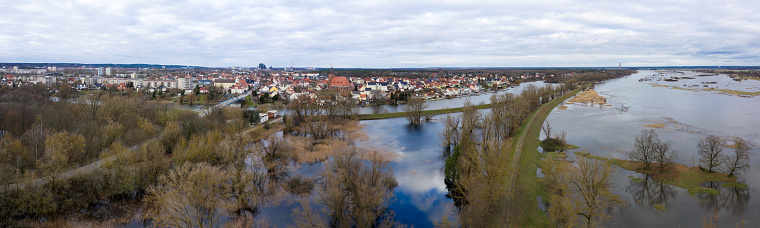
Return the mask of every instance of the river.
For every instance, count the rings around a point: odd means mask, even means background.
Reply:
[[[760,92],[760,81],[748,80],[737,82],[724,75],[700,77],[673,82],[661,81],[638,81],[658,73],[654,71],[641,71],[633,75],[605,82],[596,86],[595,90],[602,96],[607,97],[607,103],[613,106],[592,106],[568,104],[566,110],[555,109],[547,118],[555,132],[566,131],[568,143],[581,147],[568,153],[569,159],[576,160],[573,151],[585,151],[597,156],[625,158],[624,151],[633,149],[633,138],[648,124],[663,123],[667,126],[655,129],[661,139],[672,141],[678,156],[676,162],[690,166],[698,164],[697,142],[706,135],[733,136],[743,137],[756,145],[760,145],[760,97],[747,98],[707,91],[692,91],[653,86],[653,84],[699,89],[704,89],[702,82],[717,82],[708,87]],[[644,175],[618,168],[614,175],[615,186],[611,192],[622,196],[630,205],[605,226],[612,227],[701,227],[704,218],[717,213],[719,227],[733,226],[744,218],[747,228],[760,226],[760,197],[751,197],[754,190],[760,188],[760,159],[757,147],[750,159],[752,168],[739,175],[739,181],[748,183],[749,188],[721,188],[718,196],[703,194],[690,195],[685,189],[651,182]],[[693,72],[668,72],[663,76],[698,76]],[[667,209],[663,211],[653,208],[654,204],[663,204]],[[639,177],[647,181],[633,181],[628,176]]]

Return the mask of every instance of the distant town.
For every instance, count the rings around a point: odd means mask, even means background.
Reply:
[[[157,67],[157,66],[137,68],[102,66],[46,66],[24,67],[3,65],[0,69],[0,74],[3,86],[24,87],[35,85],[53,86],[64,85],[79,91],[88,90],[132,90],[145,93],[168,93],[170,97],[179,97],[188,94],[205,94],[211,91],[234,95],[250,92],[257,97],[266,96],[262,101],[292,100],[307,96],[314,98],[319,91],[333,91],[351,98],[359,104],[381,104],[398,102],[411,94],[426,99],[437,99],[469,95],[507,87],[523,81],[549,80],[558,76],[573,76],[577,72],[548,72],[544,70],[503,72],[483,70],[437,70],[433,69],[419,70],[388,70],[377,75],[367,71],[324,68],[271,68],[262,63],[254,68],[231,67],[225,68]],[[182,103],[188,99],[181,99]]]

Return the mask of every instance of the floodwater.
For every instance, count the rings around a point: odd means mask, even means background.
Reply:
[[[633,140],[640,131],[647,128],[645,124],[664,123],[665,127],[655,129],[661,139],[672,141],[678,156],[675,162],[691,166],[698,165],[697,141],[708,135],[729,136],[740,136],[756,145],[760,145],[760,97],[748,98],[705,91],[691,91],[652,86],[648,83],[697,89],[704,89],[702,82],[717,82],[708,87],[760,92],[760,81],[748,80],[737,82],[724,75],[700,77],[673,82],[661,81],[638,81],[659,73],[655,71],[641,71],[636,74],[597,85],[595,89],[602,96],[607,97],[607,103],[613,106],[598,106],[567,104],[568,109],[560,111],[556,108],[547,119],[555,132],[566,131],[568,143],[582,147],[568,153],[569,159],[576,160],[573,151],[585,151],[598,156],[625,158],[624,151],[633,149]],[[719,184],[705,182],[705,186],[715,186],[721,193],[715,196],[704,194],[689,195],[685,189],[654,182],[644,175],[618,168],[614,176],[615,185],[612,192],[621,196],[630,205],[605,226],[614,227],[701,227],[703,220],[717,213],[719,227],[732,227],[742,220],[746,220],[746,227],[760,227],[760,196],[753,196],[755,189],[760,189],[760,158],[757,147],[750,159],[752,168],[739,175],[739,181],[747,183],[749,188],[721,188]],[[693,72],[666,72],[664,78],[700,75]],[[663,204],[667,209],[663,211],[654,208],[654,204]],[[629,176],[641,178],[645,181],[634,181]]]
[[[433,121],[427,122],[419,126],[410,126],[405,118],[398,118],[362,121],[363,129],[368,138],[364,141],[358,142],[359,145],[376,150],[383,150],[397,153],[400,157],[390,164],[399,186],[394,189],[395,196],[389,208],[394,211],[396,221],[402,224],[418,227],[432,227],[436,221],[440,221],[443,217],[447,217],[449,221],[456,221],[456,209],[452,200],[446,197],[447,191],[444,182],[443,166],[445,161],[444,151],[439,134],[443,129],[443,125],[439,120],[441,116],[436,116]],[[274,226],[283,227],[293,224],[290,215],[291,211],[300,205],[291,198],[276,206],[262,207],[259,216],[267,218]],[[457,98],[455,99],[428,101],[429,109],[462,107],[467,98]],[[308,176],[317,175],[322,166],[321,164],[302,165],[297,173]],[[543,86],[544,82],[529,82],[502,92],[519,93],[527,85]],[[481,102],[489,103],[489,99],[492,94],[483,94],[469,97],[474,104]],[[400,106],[386,106],[401,110]],[[395,109],[388,112],[396,112]]]
[[[544,83],[540,81],[536,81],[532,82],[526,82],[512,88],[490,92],[472,93],[468,95],[447,99],[429,100],[425,101],[428,110],[432,110],[454,108],[463,107],[467,101],[475,105],[490,103],[490,97],[493,95],[498,95],[506,93],[514,93],[519,94],[526,85],[544,86]],[[399,104],[397,105],[383,105],[359,107],[355,110],[357,114],[368,114],[387,113],[404,112],[403,108],[407,105],[405,104]],[[277,111],[282,114],[288,114],[288,109],[286,106]]]

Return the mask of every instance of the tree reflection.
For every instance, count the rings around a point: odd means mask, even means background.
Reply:
[[[740,215],[744,213],[747,209],[750,196],[750,192],[748,187],[741,188],[733,187],[725,188],[721,191],[721,200],[724,202],[726,209],[730,210],[732,214],[736,215]]]
[[[723,187],[722,183],[710,182],[702,183],[702,186],[716,189],[720,191],[719,195],[715,195],[704,193],[697,194],[700,206],[705,210],[713,210],[724,209],[729,211],[735,215],[742,215],[747,210],[750,197],[750,191],[748,187]]]
[[[626,191],[632,194],[637,204],[644,205],[652,207],[657,204],[660,204],[669,208],[670,201],[676,198],[676,190],[674,186],[669,185],[653,181],[651,175],[642,175],[636,178],[631,178],[629,184],[626,188]]]

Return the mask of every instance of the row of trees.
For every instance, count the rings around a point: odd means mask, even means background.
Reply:
[[[724,138],[713,135],[708,135],[699,141],[697,147],[700,156],[699,160],[700,168],[709,172],[722,171],[731,176],[750,168],[749,158],[753,145],[740,137]],[[644,129],[636,137],[634,141],[634,149],[626,153],[628,158],[634,161],[641,162],[645,165],[644,169],[652,169],[651,164],[655,163],[659,165],[660,172],[664,171],[667,164],[673,162],[677,157],[677,153],[672,148],[672,142],[661,140],[656,132],[652,129]],[[726,151],[726,147],[732,149],[731,153]]]
[[[345,132],[343,126],[356,117],[356,108],[354,103],[350,97],[334,92],[326,91],[311,95],[305,94],[291,101],[288,106],[290,113],[287,119],[287,127],[286,131],[301,136],[308,136],[312,138],[316,141],[324,140],[335,137],[345,137]]]
[[[509,147],[507,139],[513,135],[521,122],[525,120],[531,111],[554,98],[575,88],[571,85],[538,87],[533,85],[528,85],[520,95],[506,94],[492,96],[492,112],[485,114],[480,113],[468,102],[459,116],[449,115],[441,117],[445,128],[441,134],[445,149],[453,151],[446,160],[444,170],[446,177],[445,181],[449,190],[448,196],[454,198],[456,204],[460,210],[460,221],[462,225],[481,227],[505,223],[508,198],[505,182],[511,178],[508,172],[513,151]]]

